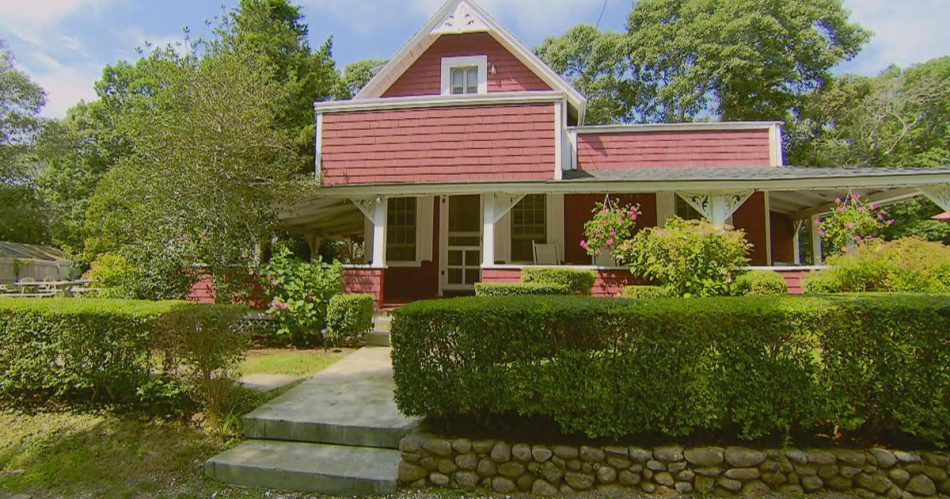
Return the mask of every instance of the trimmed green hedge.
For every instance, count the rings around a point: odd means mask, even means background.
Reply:
[[[626,286],[622,293],[623,298],[636,299],[645,299],[668,298],[675,297],[675,293],[670,288],[659,286],[649,286],[644,285],[640,286]]]
[[[527,267],[522,272],[522,282],[527,283],[536,283],[565,286],[570,290],[570,294],[585,295],[591,295],[592,289],[596,281],[597,273],[592,271],[563,268],[537,268]]]
[[[757,270],[744,273],[737,278],[733,288],[736,294],[742,296],[757,296],[788,295],[788,290],[787,280],[777,272],[769,270]]]
[[[836,424],[847,430],[902,431],[938,442],[945,441],[950,425],[950,296],[877,295],[824,297],[736,297],[687,300],[617,300],[576,297],[535,297],[471,298],[413,303],[396,311],[392,332],[397,403],[402,412],[416,416],[478,415],[515,413],[553,417],[566,432],[615,438],[651,431],[678,437],[703,431],[732,431],[744,439],[803,430],[829,430]]]
[[[327,337],[331,344],[339,344],[359,338],[373,328],[373,316],[375,312],[375,299],[372,295],[362,294],[340,294],[331,298],[328,305],[327,326]]]
[[[25,404],[46,403],[120,403],[149,402],[190,391],[202,403],[206,397],[202,387],[192,384],[201,377],[215,377],[229,370],[243,354],[243,335],[236,332],[238,322],[245,311],[244,307],[205,305],[186,302],[158,302],[94,299],[40,299],[0,298],[0,400]]]
[[[532,282],[528,283],[519,282],[517,283],[476,283],[475,288],[476,296],[513,296],[536,295],[569,295],[573,294],[570,288],[564,285]]]

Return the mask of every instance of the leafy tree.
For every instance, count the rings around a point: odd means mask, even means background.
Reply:
[[[280,101],[274,103],[277,127],[293,140],[299,156],[297,167],[299,172],[312,172],[315,159],[315,122],[313,116],[313,102],[333,99],[343,93],[340,75],[332,58],[332,39],[328,39],[316,51],[310,47],[308,39],[309,29],[298,6],[284,0],[241,0],[239,6],[228,14],[217,31],[217,38],[212,43],[227,51],[261,58],[269,65],[271,78],[282,87]]]
[[[645,102],[653,97],[644,93],[646,88],[642,83],[642,79],[630,74],[631,70],[627,57],[629,50],[629,37],[624,34],[599,30],[590,25],[583,24],[572,27],[561,37],[548,37],[535,52],[556,71],[566,78],[572,85],[587,96],[589,102],[586,120],[586,124],[604,124],[621,122],[638,121],[637,104]]]
[[[255,260],[255,244],[265,239],[276,222],[277,202],[285,198],[296,160],[293,144],[277,125],[278,114],[287,92],[273,79],[273,66],[262,57],[223,50],[211,45],[205,55],[180,57],[168,50],[159,50],[150,55],[157,85],[146,108],[132,108],[116,122],[117,131],[128,143],[130,154],[122,158],[101,180],[89,209],[87,249],[93,254],[113,251],[135,264],[147,285],[138,286],[145,298],[178,298],[184,295],[198,274],[192,266],[199,262],[215,279],[219,298],[227,301],[246,276],[247,264]]]
[[[876,77],[846,75],[831,82],[824,88],[809,96],[802,107],[787,126],[789,137],[789,156],[794,163],[823,166],[909,166],[923,167],[947,165],[950,161],[950,80],[950,56],[929,61],[905,70],[893,66]]]
[[[32,146],[36,135],[44,123],[39,114],[45,103],[45,94],[42,88],[30,80],[26,74],[16,68],[14,57],[0,38],[0,214],[0,240],[30,243],[46,242],[47,234],[45,228],[45,212],[43,204],[36,194],[33,182],[36,171],[36,162],[32,154]]]
[[[357,61],[346,66],[343,72],[342,81],[345,90],[341,93],[341,97],[351,98],[358,94],[369,82],[376,73],[377,69],[386,63],[386,60],[376,59],[365,59]]]

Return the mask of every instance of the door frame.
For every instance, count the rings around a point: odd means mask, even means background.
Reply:
[[[449,247],[448,243],[450,210],[450,199],[454,195],[438,195],[440,205],[439,250],[439,284],[438,288],[439,296],[444,296],[445,291],[470,291],[474,290],[474,285],[470,286],[450,286],[448,283],[448,259]],[[483,222],[484,214],[484,195],[480,194],[476,194],[479,199],[478,219],[479,247],[480,252],[484,252]],[[482,271],[480,262],[478,271]],[[473,196],[470,194],[463,196]]]

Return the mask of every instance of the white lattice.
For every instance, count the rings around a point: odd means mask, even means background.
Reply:
[[[944,211],[950,211],[950,184],[929,186],[921,189],[923,193],[941,207]]]
[[[682,198],[714,225],[724,225],[729,218],[755,191],[724,192],[695,193],[683,192],[677,194]]]

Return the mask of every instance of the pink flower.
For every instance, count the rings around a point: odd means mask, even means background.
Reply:
[[[854,200],[859,200],[861,197],[861,195],[859,194],[854,194],[853,197]]]
[[[854,227],[854,224],[850,222],[849,221],[846,225],[846,228],[851,229],[855,228]]]
[[[839,213],[843,213],[845,210],[845,208],[844,207],[840,207],[835,210]]]
[[[580,243],[580,246],[584,249],[586,250],[589,249],[589,245],[588,241],[584,240],[583,239]]]
[[[601,235],[602,233],[601,229],[596,227],[594,231],[596,235]]]
[[[608,239],[606,242],[606,243],[608,246],[612,246],[614,244],[614,240],[612,239]]]
[[[879,205],[875,203],[876,204],[871,204],[870,207],[873,210],[877,210],[879,209]]]
[[[814,225],[817,226],[819,226],[822,222],[823,221],[819,218],[814,221]]]
[[[636,213],[635,211],[631,210],[627,212],[627,215],[632,218],[635,217]]]
[[[894,224],[895,222],[895,220],[891,219],[889,220],[887,220],[887,225],[889,225],[889,226]]]
[[[282,311],[287,311],[290,307],[285,303],[278,299],[274,299],[270,304],[271,308],[276,309]]]
[[[857,236],[855,236],[855,241],[858,242],[862,242],[864,239],[859,235]]]
[[[844,202],[842,198],[836,198],[835,202],[838,204],[842,204]]]
[[[615,237],[617,236],[617,232],[615,231],[611,231],[609,235]]]
[[[603,215],[607,215],[609,212],[609,210],[605,208],[601,211],[602,216]]]
[[[877,218],[879,219],[877,220],[883,220],[885,219],[885,215],[882,211],[882,213],[879,213]]]
[[[822,236],[825,235],[826,232],[824,230],[820,230],[819,229],[818,234]]]
[[[607,226],[609,224],[608,220],[603,220],[602,223],[603,226]]]

